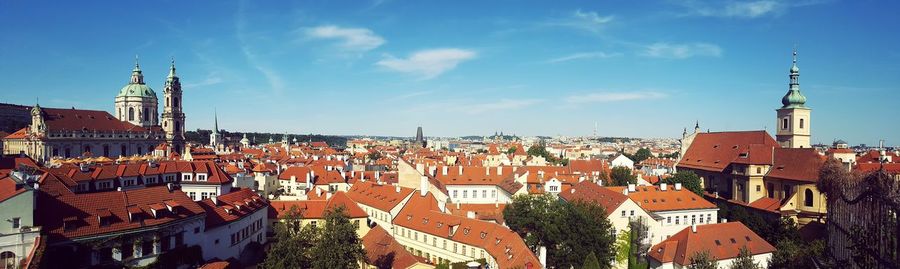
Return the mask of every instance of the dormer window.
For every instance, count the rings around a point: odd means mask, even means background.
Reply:
[[[207,175],[205,174],[197,174],[197,181],[207,181]]]
[[[190,174],[183,174],[182,177],[182,181],[192,181],[192,176],[194,175]]]
[[[71,216],[63,219],[63,224],[65,232],[66,231],[71,231],[76,229],[78,225],[78,218],[73,216]]]

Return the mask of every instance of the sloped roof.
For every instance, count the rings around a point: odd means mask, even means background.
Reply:
[[[414,255],[398,242],[385,230],[379,226],[375,226],[362,238],[362,245],[366,252],[366,260],[368,264],[375,264],[379,261],[391,261],[390,268],[409,268],[418,263],[427,263],[426,259]]]
[[[77,130],[106,131],[122,131],[145,132],[149,130],[132,124],[125,121],[122,121],[105,111],[74,109],[42,108],[45,124],[48,131]]]
[[[675,190],[674,186],[669,185],[665,191],[661,191],[660,186],[637,186],[634,192],[628,192],[627,196],[645,210],[652,212],[680,210],[697,209],[714,209],[718,207],[684,187],[680,190]],[[622,193],[628,187],[605,187],[616,192]]]
[[[766,175],[767,178],[773,178],[805,182],[817,182],[819,170],[826,161],[826,157],[819,154],[814,148],[775,148],[774,155],[773,166]]]
[[[570,191],[565,191],[559,194],[560,199],[571,202],[579,201],[595,203],[601,206],[605,209],[607,217],[610,215],[629,198],[620,192],[599,186],[595,183],[587,181],[576,184]]]
[[[260,197],[253,191],[247,188],[243,188],[227,194],[220,195],[216,197],[216,202],[209,198],[196,202],[207,214],[205,224],[207,229],[213,228],[238,220],[259,210],[265,210],[269,207],[269,203]]]
[[[706,251],[717,260],[723,260],[737,257],[742,246],[746,246],[752,255],[756,255],[774,252],[775,248],[740,222],[723,223],[700,225],[696,226],[697,233],[693,232],[691,227],[687,227],[674,235],[652,247],[648,253],[650,257],[662,263],[673,262],[683,266],[688,265],[691,257],[696,253]]]
[[[746,151],[750,145],[756,144],[771,147],[780,147],[774,139],[769,134],[764,131],[738,131],[734,132],[724,132],[698,133],[680,161],[676,166],[681,167],[710,171],[721,172],[736,159],[740,156],[740,153]]]
[[[290,212],[292,208],[296,206],[299,211],[299,217],[305,219],[323,219],[326,211],[332,209],[339,207],[344,207],[345,211],[349,218],[365,218],[369,215],[363,210],[343,192],[336,192],[328,200],[307,200],[285,201],[270,201],[272,209],[269,214],[271,218],[285,218]]]
[[[416,190],[410,188],[388,185],[379,185],[371,181],[366,181],[364,182],[358,182],[351,187],[347,193],[347,196],[355,202],[378,209],[382,211],[388,212],[399,204],[408,196]]]

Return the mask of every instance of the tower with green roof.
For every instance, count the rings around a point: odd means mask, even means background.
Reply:
[[[138,126],[149,127],[158,125],[158,103],[156,93],[148,86],[144,82],[144,77],[140,68],[137,56],[134,65],[129,83],[122,87],[115,99],[116,117],[120,120],[128,122]]]
[[[164,99],[164,105],[162,117],[162,128],[166,135],[166,140],[174,152],[181,154],[184,147],[184,131],[185,115],[182,109],[182,89],[179,78],[176,74],[175,62],[172,58],[170,69],[163,89]]]
[[[776,138],[779,144],[785,148],[810,148],[810,123],[811,109],[805,105],[806,101],[806,97],[801,93],[799,85],[799,69],[797,65],[797,51],[793,50],[793,63],[790,69],[790,77],[789,90],[782,99],[782,107],[777,109]]]

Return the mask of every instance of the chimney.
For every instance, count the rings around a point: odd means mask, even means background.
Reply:
[[[680,191],[682,188],[682,187],[681,183],[675,183],[675,189],[676,191]]]
[[[691,227],[692,232],[695,233],[697,232],[697,226],[696,224],[692,224]]]
[[[401,189],[402,188],[398,185],[395,185],[395,191],[398,193],[400,193]]]
[[[660,190],[662,191],[666,191],[668,186],[668,184],[666,183],[661,183],[660,186]]]
[[[499,202],[497,201],[495,201],[494,206],[495,204],[495,208],[499,208]]]
[[[422,176],[420,179],[420,195],[424,197],[427,194],[429,185],[428,179],[426,176]]]
[[[326,197],[326,200],[330,199],[332,195],[332,194],[331,192],[327,192],[325,193]]]
[[[570,191],[570,192],[574,194],[576,191],[576,189],[575,188],[571,188]]]
[[[380,171],[375,171],[375,176],[376,182],[380,182]]]
[[[437,173],[437,167],[435,166],[430,166],[429,169],[429,173],[432,175],[430,176],[435,176],[437,175],[436,171]]]
[[[597,185],[602,187],[603,185],[603,180],[601,179],[597,179],[596,182]]]
[[[117,191],[121,192],[122,191],[122,187],[117,187]]]
[[[541,267],[545,267],[546,269],[547,263],[547,251],[546,247],[542,246],[540,246],[538,251],[539,261],[541,263]]]
[[[448,173],[449,167],[447,166],[443,166],[442,169],[442,175],[446,176]]]
[[[456,209],[459,210],[460,208],[460,202],[457,202],[456,205]]]
[[[498,175],[502,175],[503,173],[502,166],[498,166],[497,169],[497,170],[496,174]]]
[[[720,223],[727,223],[727,219],[725,218],[721,218]]]
[[[489,167],[485,167],[485,175],[488,176],[490,175],[490,169]]]
[[[174,187],[173,183],[167,183],[167,187],[169,192],[172,192]]]
[[[458,167],[458,174],[461,175],[463,174],[463,166],[461,165],[459,166]]]
[[[636,185],[634,184],[628,184],[628,191],[631,192],[636,192]]]
[[[420,163],[417,163],[416,165],[416,169],[418,173],[424,175],[425,173],[425,168],[424,164]]]
[[[476,214],[477,216],[476,212],[472,211],[467,211],[466,217],[470,219],[476,219]]]

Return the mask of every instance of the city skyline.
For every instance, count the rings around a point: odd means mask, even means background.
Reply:
[[[138,53],[147,84],[160,96],[171,56],[175,58],[184,87],[186,130],[211,129],[217,107],[221,128],[234,131],[288,132],[306,134],[411,136],[416,126],[422,126],[426,136],[488,135],[496,131],[523,136],[590,136],[599,123],[598,136],[677,138],[698,120],[703,131],[773,130],[775,111],[787,89],[792,48],[799,47],[800,86],[813,110],[811,142],[829,144],[836,139],[872,145],[885,138],[887,145],[897,145],[899,127],[890,125],[893,105],[900,95],[889,90],[897,83],[898,40],[885,25],[897,25],[898,19],[888,15],[890,7],[878,8],[848,1],[749,1],[665,1],[646,6],[621,3],[532,3],[514,6],[506,2],[425,5],[395,1],[316,3],[261,7],[250,3],[179,3],[168,8],[139,4],[87,7],[77,14],[68,13],[65,4],[49,5],[0,1],[0,56],[5,64],[0,65],[0,102],[30,105],[39,97],[43,106],[113,111],[111,100],[128,79],[134,55]],[[854,12],[873,12],[872,16],[858,16]]]

